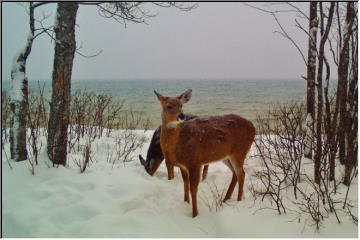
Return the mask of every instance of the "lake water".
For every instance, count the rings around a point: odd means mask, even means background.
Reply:
[[[92,92],[106,94],[114,96],[120,99],[125,99],[125,108],[139,112],[151,118],[154,125],[160,124],[161,109],[156,97],[153,92],[154,90],[166,96],[176,96],[189,89],[193,90],[192,98],[183,108],[184,112],[204,116],[232,113],[240,115],[248,119],[253,120],[257,114],[267,110],[273,105],[277,103],[282,103],[290,101],[304,101],[306,94],[306,81],[299,79],[298,80],[292,79],[281,80],[273,79],[244,79],[240,80],[230,79],[208,80],[204,79],[184,80],[177,80],[80,80],[73,80],[71,88],[73,93],[77,90],[85,89]],[[38,81],[29,81],[29,87],[30,91],[38,91]],[[51,90],[51,82],[42,82],[39,84],[45,84],[45,91],[47,96],[50,96]],[[2,84],[2,90],[10,90],[10,82],[5,80]]]

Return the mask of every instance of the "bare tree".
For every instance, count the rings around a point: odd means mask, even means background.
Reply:
[[[27,109],[28,87],[28,80],[26,76],[26,63],[31,51],[33,42],[36,37],[44,33],[44,29],[35,29],[35,20],[34,13],[34,9],[46,3],[37,3],[29,2],[28,8],[29,24],[30,30],[25,45],[14,57],[11,72],[11,110],[12,114],[10,122],[10,143],[11,159],[18,161],[22,161],[27,159],[26,138],[26,115]]]
[[[343,44],[350,44],[347,46],[343,45],[341,54],[340,55],[340,61],[338,74],[340,83],[340,77],[342,81],[347,82],[347,85],[342,86],[339,96],[340,119],[339,128],[339,151],[340,161],[345,164],[344,184],[349,186],[351,182],[351,175],[354,167],[357,163],[357,120],[358,122],[357,113],[358,112],[357,105],[357,93],[358,71],[357,56],[358,52],[357,43],[357,23],[356,19],[357,15],[354,3],[347,3],[347,10],[346,21],[344,31]]]
[[[306,129],[307,129],[306,136],[306,140],[304,152],[305,157],[312,158],[312,148],[313,150],[312,144],[313,140],[315,112],[315,78],[316,74],[317,40],[318,19],[317,16],[317,8],[318,2],[310,2],[309,25],[309,36],[308,51],[307,74],[307,108]]]
[[[347,112],[346,105],[347,94],[348,80],[349,58],[349,45],[351,34],[351,32],[355,17],[355,11],[353,2],[349,2],[347,5],[347,10],[345,26],[344,26],[342,42],[338,69],[338,81],[337,98],[336,100],[339,105],[335,106],[339,108],[339,130],[338,128],[339,134],[339,156],[341,164],[345,164],[346,160],[345,149],[346,148],[345,143],[345,135],[346,113]]]
[[[158,14],[154,14],[145,8],[145,6],[151,4],[155,5],[159,7],[163,7],[167,8],[174,7],[180,10],[185,11],[189,11],[197,7],[197,4],[189,4],[181,2],[150,2],[152,3],[146,2],[79,2],[80,5],[97,6],[98,10],[100,16],[113,19],[125,25],[129,22],[138,23],[145,23],[147,18],[155,17]]]
[[[76,48],[75,33],[75,26],[78,7],[78,3],[74,2],[58,2],[56,20],[54,28],[56,41],[55,43],[54,64],[52,78],[52,96],[50,106],[50,113],[48,127],[48,139],[47,152],[50,160],[55,164],[66,165],[67,145],[67,132],[69,120],[69,114],[70,98],[71,94],[70,85],[74,56]]]
[[[316,133],[316,151],[314,161],[315,165],[314,166],[314,172],[315,182],[320,185],[320,173],[321,159],[323,154],[322,150],[323,146],[322,139],[323,138],[322,134],[323,104],[324,104],[323,97],[322,77],[323,71],[323,67],[325,56],[324,50],[325,44],[328,38],[329,33],[332,22],[335,4],[333,1],[330,6],[329,12],[328,14],[326,27],[324,30],[324,12],[322,7],[322,3],[319,3],[320,8],[320,12],[321,20],[320,18],[321,39],[319,45],[318,67],[317,82],[317,89],[318,95],[317,110]]]
[[[26,140],[26,100],[28,92],[27,88],[26,67],[26,62],[31,50],[32,45],[34,37],[34,10],[33,3],[29,2],[29,19],[30,29],[25,46],[15,55],[14,60],[11,71],[11,86],[12,90],[11,99],[11,108],[12,112],[10,134],[10,143],[11,159],[14,159],[16,161],[22,161],[27,159]]]

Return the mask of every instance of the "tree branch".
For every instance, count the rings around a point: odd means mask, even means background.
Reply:
[[[280,27],[281,31],[275,31],[273,32],[278,33],[287,39],[291,41],[291,42],[295,47],[298,51],[302,58],[302,59],[307,67],[307,63],[308,64],[305,58],[305,57],[297,43],[293,40],[293,38],[289,36],[289,35],[280,22],[276,15],[276,14],[282,12],[286,12],[282,10],[278,10],[272,11],[268,10],[254,6],[247,3],[244,3],[244,5],[258,10],[272,15],[274,18],[278,26]],[[290,11],[285,11],[288,12]]]

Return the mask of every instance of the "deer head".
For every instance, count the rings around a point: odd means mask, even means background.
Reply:
[[[180,120],[184,120],[185,116],[183,113],[182,109],[182,105],[188,102],[191,98],[192,94],[192,90],[190,89],[188,90],[182,94],[176,97],[166,97],[162,95],[155,91],[154,92],[156,95],[159,101],[162,106],[162,114],[163,122],[171,123],[173,122],[177,122],[180,118]]]
[[[161,150],[160,143],[160,136],[161,128],[159,127],[160,128],[156,129],[151,140],[151,142],[147,153],[146,160],[140,155],[139,154],[139,159],[141,163],[144,167],[147,172],[148,173],[152,176],[158,168],[160,165],[164,158],[164,157]]]

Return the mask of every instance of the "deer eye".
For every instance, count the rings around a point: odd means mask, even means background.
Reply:
[[[172,110],[173,108],[173,107],[169,105],[170,106],[167,106],[168,111],[169,110]]]

